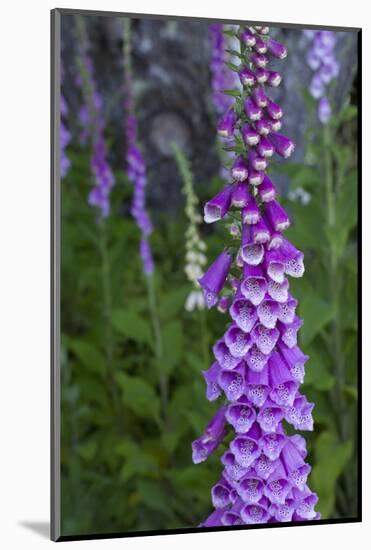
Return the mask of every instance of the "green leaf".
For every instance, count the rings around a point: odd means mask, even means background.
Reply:
[[[300,309],[300,315],[304,320],[304,324],[300,332],[301,342],[304,346],[308,345],[326,326],[333,318],[334,312],[332,305],[320,298],[313,288],[309,291],[310,287],[308,284],[308,290],[302,300],[299,307]]]
[[[165,325],[162,332],[163,342],[163,356],[162,365],[159,365],[161,369],[166,371],[168,373],[179,363],[182,355],[184,342],[183,328],[180,321],[173,321]]]
[[[167,515],[171,512],[168,505],[168,500],[162,488],[158,481],[154,481],[145,479],[141,479],[137,485],[139,494],[143,503],[149,508],[155,511],[159,511]]]
[[[147,453],[133,441],[127,440],[120,443],[116,448],[117,454],[125,459],[125,461],[120,470],[120,479],[123,481],[127,481],[132,478],[136,478],[139,476],[153,475],[158,470],[157,465],[153,457]]]
[[[335,377],[329,372],[330,362],[328,355],[325,350],[320,347],[317,342],[305,350],[308,354],[310,358],[306,366],[305,385],[308,386],[312,386],[320,391],[328,392],[335,386]]]
[[[241,93],[239,90],[233,89],[225,89],[227,90],[222,90],[222,93],[229,96],[236,97],[240,97]]]
[[[140,343],[143,342],[152,345],[152,336],[150,326],[148,321],[139,316],[140,315],[132,310],[128,310],[120,309],[122,310],[117,310],[112,313],[112,322],[114,327],[123,335],[128,338]]]
[[[91,438],[87,441],[79,445],[77,449],[78,454],[85,460],[89,462],[93,460],[95,456],[97,449],[98,443],[96,439]]]
[[[352,441],[348,441],[341,443],[338,441],[334,433],[325,431],[317,439],[315,449],[315,463],[312,473],[311,478],[313,490],[317,492],[319,500],[317,507],[321,513],[323,518],[331,517],[334,506],[336,491],[336,483],[338,479],[351,457],[353,448]]]
[[[138,417],[148,419],[154,418],[153,419],[160,423],[160,418],[159,414],[160,408],[160,402],[154,390],[146,381],[139,377],[134,376],[130,376],[122,372],[118,372],[115,376],[116,381],[122,390],[123,398],[123,404],[135,413]]]
[[[101,374],[105,371],[105,360],[103,355],[95,345],[85,340],[77,339],[68,339],[68,346],[69,348],[89,371]]]
[[[187,284],[176,288],[161,295],[161,299],[159,304],[160,312],[161,319],[172,319],[177,316],[177,314],[183,311],[186,298],[191,288],[190,284]]]
[[[228,68],[234,72],[239,72],[240,68],[240,65],[237,65],[230,62],[225,62],[225,64]]]

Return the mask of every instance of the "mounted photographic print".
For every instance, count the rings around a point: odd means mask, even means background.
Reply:
[[[357,228],[360,193],[360,30],[249,21],[248,6],[245,21],[223,20],[56,9],[52,15],[52,539],[61,540],[274,527],[360,521],[360,360],[358,351],[359,237]]]

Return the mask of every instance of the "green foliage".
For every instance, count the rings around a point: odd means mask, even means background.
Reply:
[[[132,188],[121,171],[115,173],[117,183],[112,193],[112,216],[103,224],[96,223],[96,212],[86,204],[91,182],[88,151],[81,149],[69,151],[72,167],[62,184],[62,284],[61,307],[62,348],[62,533],[71,535],[100,532],[174,528],[198,525],[211,511],[210,488],[220,475],[219,452],[205,463],[195,466],[191,462],[191,444],[211,418],[215,405],[206,401],[202,372],[211,365],[211,346],[224,330],[226,318],[216,311],[207,312],[204,318],[196,311],[191,313],[184,311],[184,301],[192,287],[184,273],[184,234],[188,219],[179,211],[175,219],[166,212],[157,212],[156,227],[152,239],[156,269],[154,282],[155,308],[151,304],[151,288],[142,273],[138,252],[139,230],[128,215],[122,215],[131,199]],[[315,432],[305,435],[309,442],[310,463],[314,465],[310,483],[319,495],[319,509],[325,518],[355,515],[357,473],[356,469],[357,343],[356,163],[352,146],[342,138],[344,126],[353,128],[354,109],[347,107],[346,112],[335,117],[327,130],[330,135],[308,133],[307,158],[303,164],[287,163],[279,165],[279,171],[289,177],[291,188],[303,187],[312,195],[309,205],[283,200],[294,221],[286,236],[305,253],[306,272],[303,279],[291,280],[292,294],[299,299],[299,314],[305,322],[300,334],[300,345],[310,357],[303,391],[314,404]],[[226,238],[225,231],[220,227],[202,227],[210,259],[215,258]],[[201,204],[222,186],[219,179],[197,188]],[[235,150],[242,151],[243,143],[237,142]]]
[[[355,516],[357,512],[356,427],[357,377],[357,261],[356,238],[357,208],[357,161],[353,145],[347,142],[344,137],[353,127],[356,110],[353,106],[346,106],[341,112],[333,117],[328,125],[307,131],[307,162],[302,165],[292,163],[280,165],[279,171],[290,178],[290,189],[303,188],[311,195],[311,201],[307,205],[286,200],[286,207],[292,213],[293,223],[286,235],[297,247],[305,252],[306,273],[303,279],[291,281],[292,294],[299,299],[299,314],[304,320],[304,325],[300,332],[299,339],[304,352],[310,356],[303,390],[314,404],[315,431],[310,438],[313,472],[310,480],[319,497],[318,508],[324,518]],[[309,96],[307,100],[310,105],[312,100]]]

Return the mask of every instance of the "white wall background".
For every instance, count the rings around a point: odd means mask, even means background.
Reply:
[[[370,26],[371,20],[365,0],[327,2],[316,0],[302,2],[269,0],[250,2],[239,0],[224,2],[189,0],[183,4],[162,0],[151,1],[85,0],[56,4],[48,0],[11,2],[7,1],[1,9],[0,122],[0,237],[1,249],[0,288],[0,370],[1,443],[0,462],[0,546],[7,549],[16,548],[38,549],[54,543],[24,525],[31,522],[40,524],[45,532],[49,516],[49,180],[49,42],[49,9],[59,7],[244,19],[363,27],[364,135],[364,205],[370,204],[370,171],[369,154],[371,147],[368,126],[370,122],[370,53],[371,49]],[[166,550],[176,544],[178,548],[231,545],[281,549],[296,545],[302,550],[329,547],[338,550],[354,547],[363,548],[366,537],[370,538],[370,433],[368,420],[370,416],[370,376],[369,372],[370,340],[367,336],[370,288],[367,284],[364,293],[365,310],[364,333],[364,423],[368,432],[364,440],[364,524],[338,525],[225,533],[200,534],[103,541],[69,543],[69,548],[116,548]],[[364,271],[370,264],[370,248],[367,244],[370,233],[370,213],[367,205],[364,209]]]

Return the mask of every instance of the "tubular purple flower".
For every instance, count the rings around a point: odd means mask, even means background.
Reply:
[[[266,203],[265,214],[269,222],[274,229],[276,231],[280,232],[286,230],[290,225],[290,221],[288,216],[284,209],[280,206],[278,202],[273,200]]]
[[[241,216],[243,224],[253,224],[258,223],[261,217],[259,208],[256,203],[254,197],[250,197],[248,204],[243,208]]]
[[[218,296],[226,281],[232,262],[232,257],[225,249],[217,258],[202,277],[198,281],[203,290],[205,302],[208,308],[214,307],[218,301]]]
[[[248,165],[244,158],[240,157],[237,157],[232,166],[231,171],[232,178],[237,181],[241,182],[247,179],[248,175]]]
[[[276,41],[271,38],[269,38],[267,42],[267,47],[269,52],[275,57],[279,59],[283,59],[287,56],[287,52],[286,47],[277,41]]]
[[[273,132],[269,135],[269,139],[273,145],[277,153],[284,158],[288,158],[293,153],[295,146],[293,142],[287,137],[277,133]]]
[[[252,146],[254,146],[259,142],[260,138],[259,134],[256,131],[252,126],[248,124],[244,124],[241,130],[242,135],[243,139],[247,145]]]
[[[192,452],[193,450],[192,458],[194,463],[197,464],[206,460],[210,455],[219,445],[224,437],[225,433],[224,429],[226,424],[225,415],[226,407],[221,407],[207,426],[203,435],[192,443]]]
[[[218,362],[214,362],[210,368],[203,372],[203,376],[207,386],[206,391],[206,396],[209,401],[215,401],[221,394],[221,389],[217,381],[221,370],[220,366]]]
[[[242,181],[235,185],[232,194],[231,205],[240,208],[247,206],[250,198],[247,184]],[[238,235],[240,234],[239,227],[238,230]]]
[[[237,116],[233,109],[231,109],[224,114],[219,121],[217,130],[219,135],[224,138],[230,138],[233,134],[235,129],[235,125],[237,121]]]
[[[265,171],[274,152],[285,158],[292,153],[294,146],[290,139],[277,133],[281,127],[282,109],[268,97],[264,85],[275,87],[281,82],[281,75],[265,67],[271,55],[280,59],[287,54],[284,46],[264,35],[269,30],[264,27],[252,27],[239,34],[246,67],[250,72],[251,62],[255,67],[255,81],[248,72],[249,79],[236,98],[233,126],[236,144],[245,143],[244,152],[234,155],[231,172],[234,183],[221,191],[207,206],[212,205],[207,212],[208,222],[222,219],[230,209],[232,218],[240,211],[241,222],[233,221],[232,238],[237,245],[232,267],[241,273],[228,277],[232,293],[229,310],[230,320],[223,336],[212,348],[216,361],[204,374],[207,398],[216,401],[222,392],[227,402],[224,416],[227,426],[222,430],[234,432],[228,451],[222,457],[223,470],[221,479],[212,490],[212,500],[217,512],[223,511],[222,515],[211,515],[205,523],[226,525],[296,521],[318,517],[314,509],[317,498],[306,485],[311,466],[305,463],[306,453],[305,442],[301,436],[288,436],[283,426],[284,420],[298,430],[313,430],[312,404],[298,390],[304,378],[304,364],[308,358],[297,345],[297,333],[303,323],[296,315],[297,301],[290,295],[288,277],[301,277],[304,272],[303,254],[281,234],[291,224],[288,215],[278,202],[276,187]],[[217,301],[219,289],[214,290],[213,301]],[[203,454],[209,455],[208,447]]]
[[[239,72],[239,77],[241,82],[243,86],[245,86],[249,87],[254,85],[256,80],[255,73],[246,67],[243,67]]]
[[[212,223],[221,219],[228,213],[231,203],[233,189],[233,185],[231,185],[226,187],[221,191],[212,199],[205,204],[204,211],[204,221],[207,223]]]

